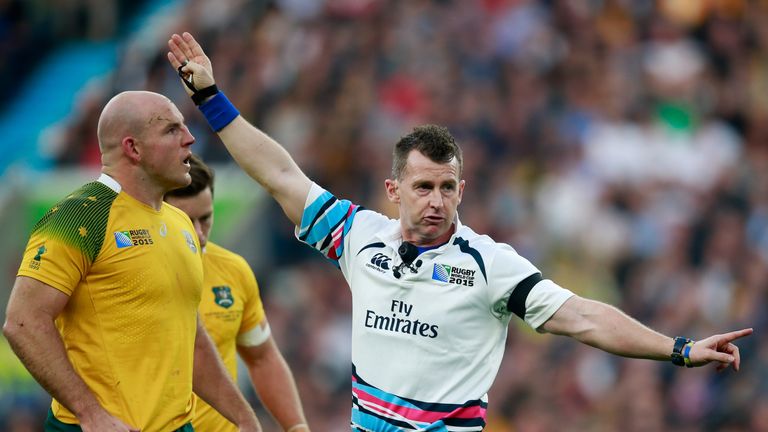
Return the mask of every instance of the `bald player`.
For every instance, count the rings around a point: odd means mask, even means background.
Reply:
[[[193,226],[185,213],[163,202],[165,192],[190,184],[190,147],[194,141],[177,107],[162,95],[149,92],[124,92],[111,99],[102,111],[97,127],[102,160],[102,174],[97,180],[84,185],[51,208],[33,228],[8,305],[3,332],[19,359],[54,399],[45,424],[45,431],[192,431],[191,421],[197,401],[195,393],[240,427],[240,431],[260,431],[259,421],[227,374],[196,314],[203,284],[201,248]]]

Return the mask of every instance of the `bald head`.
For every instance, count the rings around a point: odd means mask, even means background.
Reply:
[[[172,103],[166,97],[156,93],[145,91],[127,91],[114,96],[105,106],[99,118],[97,133],[101,154],[105,155],[120,147],[121,140],[127,136],[141,137],[148,126],[153,115],[158,109]]]

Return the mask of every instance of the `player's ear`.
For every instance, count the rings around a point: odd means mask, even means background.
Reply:
[[[140,149],[139,151],[137,140],[131,136],[127,136],[122,139],[121,144],[121,149],[125,157],[135,163],[139,162],[141,158]]]
[[[385,187],[387,195],[388,200],[395,204],[400,204],[399,185],[397,180],[387,179],[385,181]]]

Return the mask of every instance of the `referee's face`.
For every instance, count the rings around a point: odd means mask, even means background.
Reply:
[[[448,163],[434,162],[418,151],[413,150],[408,156],[402,178],[395,180],[388,179],[385,183],[389,200],[398,205],[403,239],[419,246],[437,245],[446,242],[453,233],[453,225],[458,205],[461,201],[465,182],[458,177],[458,161],[454,158]]]

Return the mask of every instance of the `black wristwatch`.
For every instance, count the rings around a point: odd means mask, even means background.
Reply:
[[[682,351],[684,346],[692,341],[691,339],[683,337],[674,337],[674,342],[673,351],[671,354],[671,360],[674,365],[679,366],[685,366],[685,362],[684,357]]]

